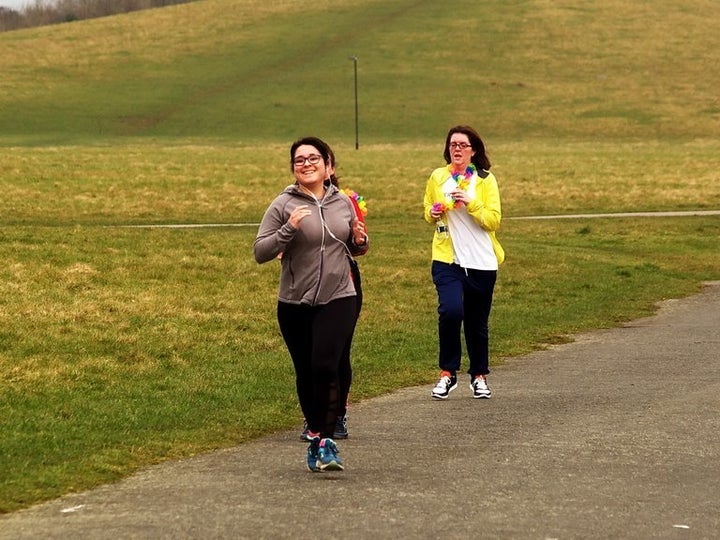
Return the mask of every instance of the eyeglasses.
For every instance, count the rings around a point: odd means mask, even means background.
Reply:
[[[454,142],[449,143],[449,148],[454,149],[460,149],[464,150],[472,147],[472,145],[464,142],[460,143]]]
[[[312,165],[316,165],[322,160],[322,156],[317,154],[312,154],[308,156],[296,156],[293,160],[293,165],[297,167],[302,167],[306,161]]]

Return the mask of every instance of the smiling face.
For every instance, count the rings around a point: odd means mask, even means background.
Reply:
[[[298,183],[316,194],[322,193],[324,182],[329,176],[328,164],[324,162],[321,152],[313,145],[304,144],[297,147],[293,155],[293,174]]]
[[[460,171],[464,171],[468,167],[475,152],[472,147],[469,137],[463,133],[453,133],[448,144],[448,148],[450,157],[450,162],[455,170]]]

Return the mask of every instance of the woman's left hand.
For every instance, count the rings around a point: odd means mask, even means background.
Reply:
[[[357,218],[353,223],[352,232],[353,230],[353,240],[356,245],[363,245],[367,240],[367,233],[366,228],[364,223]]]
[[[470,203],[473,199],[469,196],[467,192],[463,190],[457,189],[450,194],[455,201],[460,202],[466,205]]]

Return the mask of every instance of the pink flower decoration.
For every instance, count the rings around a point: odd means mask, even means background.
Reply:
[[[447,211],[448,210],[448,206],[444,203],[440,202],[434,202],[430,210],[434,213],[443,213]]]

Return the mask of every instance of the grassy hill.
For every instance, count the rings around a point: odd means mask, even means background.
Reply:
[[[0,34],[0,145],[81,142],[122,136],[226,138],[241,142],[286,141],[304,132],[351,141],[354,137],[353,54],[358,57],[361,144],[434,139],[452,124],[463,121],[480,127],[488,137],[512,140],[530,138],[609,139],[665,138],[688,139],[714,137],[720,130],[719,78],[715,51],[720,50],[720,6],[711,0],[700,0],[690,5],[676,0],[581,2],[460,0],[450,5],[434,0],[322,0],[309,5],[287,0],[210,0],[113,17]]]

